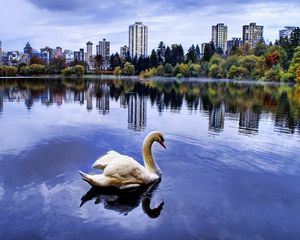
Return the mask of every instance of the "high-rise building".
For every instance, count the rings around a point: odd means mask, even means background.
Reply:
[[[240,47],[243,45],[243,42],[241,38],[239,38],[233,37],[232,40],[228,40],[227,43],[227,54],[230,54],[231,49],[235,46],[239,48]]]
[[[86,43],[87,47],[87,63],[89,64],[91,61],[92,55],[93,43],[90,41],[89,41]]]
[[[227,35],[228,29],[226,25],[223,24],[225,23],[219,23],[215,26],[212,26],[212,41],[214,44],[216,49],[218,48],[222,49],[223,53],[225,53],[227,49]]]
[[[129,49],[127,45],[123,45],[125,46],[120,47],[120,58],[121,58],[125,59],[127,56],[127,52],[128,54]]]
[[[66,64],[70,64],[73,60],[74,62],[74,52],[71,50],[65,49],[63,53],[66,63]]]
[[[83,62],[84,60],[84,49],[82,48],[78,51],[74,51],[74,60],[76,60],[80,62]]]
[[[0,65],[2,65],[2,42],[0,40]]]
[[[28,41],[24,48],[24,54],[30,54],[28,55],[32,54],[33,50],[33,49],[30,44]]]
[[[148,52],[148,27],[142,24],[142,22],[137,22],[134,24],[129,26],[129,48],[130,56],[133,57],[137,56],[138,57],[142,55],[143,56],[147,56]]]
[[[285,26],[284,29],[280,30],[279,31],[279,38],[281,38],[290,37],[292,33],[297,27],[293,26]]]
[[[255,24],[257,23],[250,23],[250,25],[244,25],[243,28],[243,44],[244,44],[248,43],[252,49],[256,44],[262,41],[263,41],[263,26],[259,26]]]
[[[42,60],[49,65],[49,63],[53,60],[54,56],[54,50],[51,48],[46,46],[45,48],[40,49],[41,57]]]
[[[62,48],[60,47],[56,47],[54,56],[55,58],[59,58],[63,56]]]
[[[105,39],[102,40],[104,41],[99,41],[99,45],[96,46],[96,49],[97,55],[101,55],[103,58],[103,60],[108,62],[110,58],[110,42]]]

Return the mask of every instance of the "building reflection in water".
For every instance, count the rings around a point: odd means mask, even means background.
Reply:
[[[93,84],[91,83],[89,83],[87,87],[86,94],[87,106],[87,110],[89,110],[89,111],[93,109],[93,105],[92,101],[93,97]]]
[[[210,109],[209,114],[209,129],[213,131],[218,132],[222,131],[224,129],[225,113],[225,105],[222,101],[222,103],[216,106],[214,106]]]
[[[128,128],[131,129],[135,131],[141,131],[146,128],[147,110],[146,99],[143,95],[139,95],[135,93],[133,93],[129,95],[128,104]]]
[[[32,94],[30,89],[27,89],[24,93],[24,97],[25,101],[24,101],[27,108],[27,109],[31,109],[32,105],[33,105],[33,101]]]
[[[188,89],[192,87],[189,82],[178,83],[178,82],[154,84],[150,89],[148,85],[141,82],[124,82],[116,84],[112,81],[87,81],[80,85],[72,84],[72,82],[54,81],[35,81],[22,79],[21,81],[13,80],[10,83],[5,81],[1,82],[0,95],[0,113],[2,113],[6,102],[23,102],[26,108],[31,109],[35,102],[39,101],[44,105],[48,106],[54,103],[58,106],[68,103],[84,104],[86,99],[86,109],[89,111],[93,110],[93,97],[96,97],[96,109],[101,114],[109,114],[110,108],[110,101],[119,101],[120,107],[128,110],[128,128],[137,131],[143,131],[146,127],[147,119],[147,99],[149,98],[153,107],[156,106],[156,110],[161,114],[167,110],[179,113],[184,104],[188,110],[207,114],[208,120],[207,124],[209,131],[219,132],[224,130],[226,115],[226,121],[238,121],[239,129],[238,131],[243,134],[256,134],[259,130],[259,124],[261,116],[270,115],[274,126],[274,131],[290,134],[297,132],[300,133],[300,122],[299,118],[300,114],[298,100],[300,96],[297,91],[293,91],[294,87],[267,87],[253,86],[249,87],[245,85],[238,86],[222,84],[205,84],[193,85],[195,89]]]
[[[96,108],[100,111],[98,112],[104,115],[105,115],[109,113],[110,105],[110,87],[106,84],[101,84],[96,87]]]
[[[4,97],[4,89],[0,88],[0,115],[3,111],[3,107]]]
[[[53,94],[49,87],[48,87],[46,91],[44,91],[41,95],[41,100],[42,104],[47,105],[47,106],[52,104],[53,102]]]
[[[120,95],[120,107],[126,109],[128,106],[128,99],[127,95],[123,93],[123,94]]]
[[[74,102],[79,102],[80,104],[84,104],[85,92],[83,91],[74,91]]]
[[[259,113],[254,112],[252,108],[241,109],[239,120],[239,131],[242,133],[252,134],[256,132],[258,132],[259,123],[260,115]]]
[[[73,102],[75,98],[74,91],[70,90],[71,89],[66,89],[64,98],[64,102],[67,103],[71,103]]]

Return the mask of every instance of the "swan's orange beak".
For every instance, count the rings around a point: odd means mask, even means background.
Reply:
[[[163,141],[159,141],[159,142],[166,150],[166,146],[165,146]]]

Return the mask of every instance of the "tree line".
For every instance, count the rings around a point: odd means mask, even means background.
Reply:
[[[150,56],[144,57],[143,56],[131,58],[128,53],[125,58],[121,58],[118,53],[111,55],[110,60],[111,67],[114,71],[115,75],[131,75],[140,74],[141,77],[164,76],[189,77],[208,77],[215,78],[248,79],[274,81],[300,81],[300,29],[296,28],[290,36],[276,40],[274,44],[267,44],[263,41],[259,43],[253,48],[247,43],[240,47],[235,44],[225,56],[220,48],[215,49],[213,42],[205,45],[203,57],[201,56],[199,46],[192,45],[185,54],[181,44],[174,44],[170,47],[160,42],[156,50],[152,50]]]

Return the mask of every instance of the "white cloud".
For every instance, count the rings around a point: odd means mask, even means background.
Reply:
[[[76,1],[75,5],[67,11],[63,9],[52,9],[54,4],[35,5],[24,0],[12,0],[6,3],[6,8],[0,16],[0,34],[4,50],[22,49],[28,40],[34,48],[38,49],[45,46],[55,47],[60,46],[66,49],[71,49],[75,50],[84,47],[87,41],[97,42],[103,38],[110,40],[112,48],[111,52],[119,51],[119,47],[128,43],[128,26],[136,21],[142,21],[149,27],[149,51],[157,46],[162,39],[166,44],[182,43],[185,49],[194,44],[210,41],[211,35],[211,26],[219,22],[224,22],[228,27],[228,38],[242,36],[242,26],[251,22],[255,22],[260,25],[264,25],[265,38],[274,41],[278,35],[278,30],[286,25],[298,25],[300,5],[291,0],[284,3],[257,3],[253,1],[245,3],[231,1],[223,4],[222,8],[213,2],[207,5],[189,0],[187,7],[183,9],[184,3],[164,1],[155,2],[139,1],[119,1],[119,7],[109,4],[101,5],[96,1],[92,1],[83,7],[81,1]],[[62,4],[61,8],[68,7]],[[78,8],[74,10],[77,3]]]

